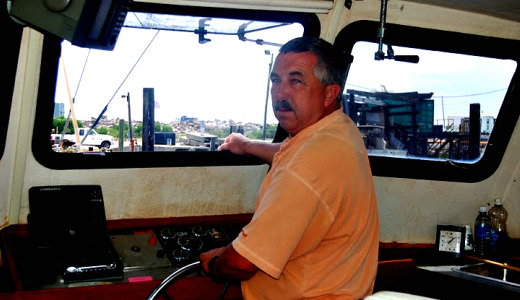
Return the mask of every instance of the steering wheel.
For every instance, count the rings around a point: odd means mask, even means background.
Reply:
[[[152,292],[147,299],[150,300],[154,300],[158,298],[162,293],[166,298],[170,299],[166,292],[165,294],[166,289],[172,285],[177,279],[183,275],[189,274],[193,273],[197,271],[201,271],[201,265],[200,260],[187,265],[177,270],[171,274],[160,283]],[[222,299],[226,291],[228,286],[228,282],[226,282],[219,298]]]

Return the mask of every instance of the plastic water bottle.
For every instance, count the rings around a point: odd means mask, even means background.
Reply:
[[[492,229],[491,234],[491,240],[490,244],[491,250],[495,256],[501,257],[505,254],[504,252],[507,248],[508,237],[506,223],[508,215],[507,211],[502,204],[501,199],[496,199],[493,207],[489,210],[488,215],[489,215]]]
[[[490,219],[487,213],[487,209],[484,205],[479,208],[479,213],[475,221],[474,228],[474,249],[475,255],[482,257],[487,257],[490,251],[491,233],[491,224]]]

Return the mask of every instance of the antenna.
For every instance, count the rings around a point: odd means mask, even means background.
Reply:
[[[388,0],[381,0],[380,21],[380,26],[377,32],[377,38],[379,39],[379,43],[378,50],[375,54],[375,60],[384,60],[385,58],[390,59],[397,61],[413,63],[419,63],[419,56],[415,55],[395,55],[390,42],[387,43],[387,53],[386,57],[383,48],[383,40],[386,29],[385,28],[386,23],[387,5]]]

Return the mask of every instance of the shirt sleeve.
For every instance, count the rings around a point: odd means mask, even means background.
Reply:
[[[307,228],[315,216],[320,204],[319,196],[313,191],[308,182],[294,173],[287,169],[282,169],[273,177],[277,180],[269,185],[261,196],[258,207],[251,222],[245,226],[240,234],[232,243],[235,250],[263,271],[274,278],[278,278],[288,261],[294,256],[294,252]],[[321,240],[321,237],[316,237],[317,241]]]

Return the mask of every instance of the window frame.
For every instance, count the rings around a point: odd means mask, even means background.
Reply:
[[[255,157],[235,155],[227,151],[215,151],[163,152],[109,152],[96,154],[76,153],[56,153],[49,146],[49,136],[52,129],[52,119],[54,108],[54,97],[58,74],[58,70],[62,39],[49,35],[45,35],[43,46],[41,70],[38,92],[35,119],[32,142],[32,151],[37,161],[44,166],[55,170],[79,169],[145,168],[166,167],[234,166],[239,165],[260,165],[266,163]],[[189,7],[159,4],[133,3],[130,11],[184,15],[194,15],[204,17],[243,19],[268,21],[299,22],[304,28],[303,36],[311,36],[318,37],[321,30],[319,20],[316,14],[270,11],[260,11],[236,9]]]
[[[517,61],[517,68],[512,78],[496,120],[494,128],[483,156],[476,162],[463,162],[447,160],[435,160],[416,158],[385,157],[369,155],[372,172],[374,176],[474,183],[485,180],[492,175],[499,167],[520,115],[520,91],[518,87],[520,83],[519,69],[520,65],[520,41],[488,37],[392,24],[386,24],[385,38],[391,37],[392,46],[400,46],[489,57],[501,59],[509,59]],[[380,26],[380,22],[368,21],[357,21],[345,27],[338,35],[334,43],[346,55],[350,56],[354,44],[359,41],[378,43],[377,30]],[[493,45],[493,47],[483,47],[483,45]]]
[[[9,46],[4,47],[4,57],[2,70],[4,75],[4,88],[2,89],[3,99],[2,103],[0,106],[0,159],[2,159],[5,152],[10,116],[15,85],[19,53],[21,48],[21,44],[23,31],[23,26],[13,21],[5,12],[2,16],[2,22],[5,26],[4,44]]]

